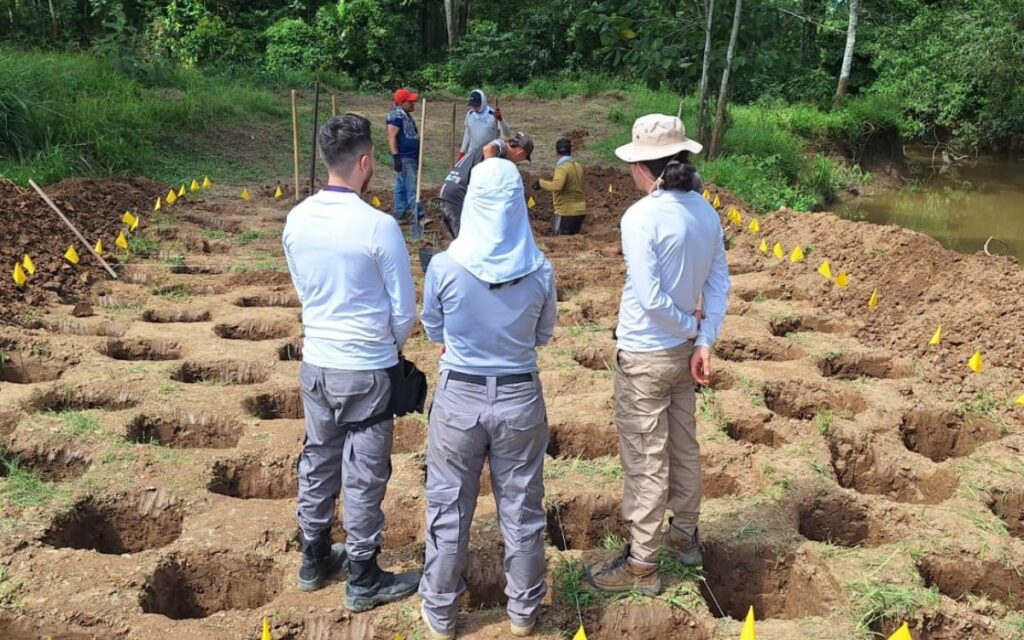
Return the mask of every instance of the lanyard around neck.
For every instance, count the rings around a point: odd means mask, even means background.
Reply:
[[[322,191],[327,191],[341,193],[356,193],[352,188],[347,187],[335,185],[326,185],[322,187]]]

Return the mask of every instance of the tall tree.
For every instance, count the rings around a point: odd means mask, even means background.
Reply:
[[[718,100],[715,119],[708,156],[712,160],[716,158],[720,152],[723,143],[725,114],[730,82],[731,67],[733,62],[741,21],[742,9],[742,0],[736,0],[732,27]]]
[[[848,88],[857,33],[861,0],[849,0],[849,19],[845,51],[834,101],[834,106],[837,107],[841,106],[845,98]]]
[[[712,42],[712,28],[715,0],[705,0],[706,21],[704,49],[702,71],[699,88],[697,134],[705,142],[708,138],[708,125],[707,100]]]
[[[454,47],[467,31],[470,0],[444,0],[449,47]]]

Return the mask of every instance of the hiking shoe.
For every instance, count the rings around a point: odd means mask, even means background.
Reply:
[[[308,592],[322,588],[328,579],[342,569],[346,560],[346,546],[342,543],[330,543],[330,530],[322,532],[314,541],[307,541],[304,535],[300,533],[302,548],[303,561],[299,571],[298,583],[300,590]]]
[[[523,626],[518,625],[514,622],[510,622],[510,632],[513,636],[520,637],[527,637],[532,635],[536,623],[531,623],[527,625]]]
[[[662,585],[658,570],[658,564],[638,561],[632,558],[627,544],[622,554],[610,562],[593,565],[587,569],[587,578],[591,585],[601,591],[616,593],[629,592],[635,590],[645,595],[656,596],[662,591]]]
[[[432,640],[455,640],[456,636],[456,633],[445,634],[435,630],[432,626],[427,615],[425,608],[425,603],[421,603],[420,611],[421,613],[421,617],[427,629],[429,638]]]
[[[400,600],[416,592],[421,576],[420,572],[415,571],[396,574],[382,570],[377,563],[376,553],[369,560],[357,561],[349,558],[348,567],[348,581],[346,591],[346,607],[353,612],[363,612],[380,605]]]
[[[699,528],[695,528],[692,534],[682,532],[671,525],[662,542],[662,550],[673,556],[682,564],[686,566],[697,566],[703,564],[700,548]]]

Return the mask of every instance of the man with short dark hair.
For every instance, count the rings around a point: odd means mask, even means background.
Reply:
[[[584,187],[583,170],[580,164],[573,158],[571,142],[568,138],[562,138],[555,142],[558,158],[552,180],[537,179],[532,185],[535,190],[543,189],[552,193],[554,209],[553,224],[554,235],[574,235],[580,232],[586,213],[586,204],[584,196]]]
[[[328,185],[296,206],[288,216],[283,235],[283,246],[293,284],[301,304],[304,337],[300,381],[307,433],[298,464],[298,511],[303,559],[298,582],[304,592],[319,589],[348,560],[347,608],[359,612],[406,597],[416,590],[420,574],[412,572],[397,575],[381,570],[377,563],[385,520],[381,505],[391,472],[390,458],[394,424],[389,408],[391,385],[387,369],[398,363],[398,354],[411,332],[417,306],[406,244],[396,220],[366,204],[360,197],[375,172],[369,120],[350,114],[329,119],[318,132],[319,153],[328,170]],[[344,489],[344,524],[348,544],[331,544],[330,535],[338,494]]]
[[[396,177],[394,191],[393,216],[397,219],[402,220],[409,209],[413,209],[417,220],[422,219],[425,213],[421,204],[416,202],[417,172],[419,159],[420,141],[417,125],[413,117],[418,94],[402,88],[394,93],[394,107],[388,116],[386,121],[389,150],[392,156]]]
[[[518,132],[507,140],[497,139],[473,151],[459,160],[449,173],[441,187],[439,195],[443,221],[452,239],[458,237],[462,211],[473,169],[486,159],[494,157],[506,159],[518,164],[524,161],[530,161],[534,145],[533,138],[522,132]]]

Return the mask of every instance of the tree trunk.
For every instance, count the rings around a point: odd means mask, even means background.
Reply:
[[[840,75],[834,102],[834,107],[838,108],[842,105],[847,92],[851,70],[856,39],[861,1],[859,0],[849,0],[849,18],[846,45]]]
[[[449,47],[453,47],[457,45],[462,36],[466,33],[468,25],[469,5],[469,0],[444,0]]]
[[[718,99],[715,119],[710,148],[708,156],[710,160],[716,159],[721,150],[724,133],[724,125],[726,106],[730,82],[730,74],[735,52],[741,20],[742,8],[742,0],[736,0],[732,28],[727,53],[726,63],[723,73]]]
[[[51,40],[52,38],[55,42],[59,36],[59,23],[53,0],[48,0],[48,5],[51,21]]]
[[[699,87],[698,108],[697,135],[701,141],[707,141],[708,131],[707,94],[708,90],[712,41],[712,29],[715,0],[705,0],[706,18],[704,53],[701,78]]]

